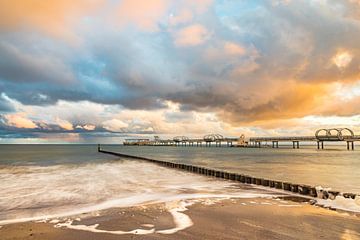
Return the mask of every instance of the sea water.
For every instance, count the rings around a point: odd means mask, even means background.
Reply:
[[[355,151],[347,151],[346,145],[330,145],[323,149],[318,150],[316,146],[301,146],[300,149],[293,149],[291,145],[285,146],[278,148],[249,148],[227,147],[182,147],[140,146],[104,146],[106,149],[127,154],[147,157],[159,160],[163,160],[212,168],[237,173],[246,174],[256,177],[289,182],[299,184],[306,184],[312,186],[320,186],[324,188],[330,188],[337,191],[360,194],[360,147],[355,147]]]
[[[189,173],[157,166],[157,165],[136,160],[128,160],[106,154],[98,153],[96,145],[0,145],[0,225],[25,221],[49,219],[86,213],[116,207],[125,207],[153,203],[174,201],[187,199],[235,197],[243,197],[248,198],[265,196],[264,191],[247,189],[240,189],[231,182],[217,180]]]
[[[125,207],[150,203],[164,202],[187,199],[234,197],[252,198],[271,196],[268,192],[258,189],[247,189],[239,188],[237,184],[230,181],[225,181],[158,166],[153,164],[135,160],[127,160],[114,156],[98,153],[96,145],[0,145],[0,225],[9,223],[33,220],[38,220],[73,215],[115,207]],[[103,148],[118,152],[157,159],[204,166],[279,180],[328,187],[345,192],[360,193],[359,182],[360,162],[359,151],[348,151],[335,147],[330,150],[317,150],[313,148],[293,149],[273,149],[182,147],[140,147],[116,145],[104,145]]]

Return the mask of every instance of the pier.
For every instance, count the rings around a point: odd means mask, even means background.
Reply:
[[[346,146],[347,150],[354,150],[355,142],[360,140],[360,135],[355,135],[351,129],[347,128],[333,128],[329,129],[318,129],[313,136],[295,136],[257,137],[250,137],[247,141],[244,135],[237,137],[225,137],[219,134],[210,134],[206,135],[201,138],[190,138],[186,136],[177,136],[172,139],[161,139],[157,136],[155,136],[154,140],[140,138],[138,139],[125,139],[123,144],[127,146],[131,145],[142,146],[169,146],[200,147],[244,147],[253,148],[270,147],[270,142],[272,148],[279,148],[279,143],[291,143],[293,149],[299,149],[301,144],[299,143],[313,143],[319,149],[324,149],[325,142],[346,142]]]
[[[268,179],[255,177],[243,174],[236,173],[213,169],[205,167],[179,163],[158,160],[142,157],[130,155],[109,151],[103,150],[99,144],[98,146],[98,152],[112,155],[124,158],[144,161],[156,164],[160,166],[176,169],[206,176],[239,182],[245,184],[251,184],[286,191],[297,194],[314,198],[329,199],[333,200],[339,195],[345,198],[354,199],[359,195],[350,193],[341,193],[337,191],[323,190],[318,190],[312,186],[301,184],[292,183],[275,180]]]

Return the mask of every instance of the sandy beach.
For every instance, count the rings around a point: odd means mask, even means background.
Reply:
[[[343,212],[339,212],[311,205],[307,202],[295,201],[284,199],[257,198],[253,199],[227,199],[215,201],[210,200],[197,200],[185,209],[178,211],[180,219],[176,220],[169,212],[169,203],[164,203],[126,208],[115,208],[99,212],[72,217],[73,221],[70,227],[81,229],[71,229],[66,226],[67,218],[47,221],[49,222],[30,222],[6,225],[0,228],[0,235],[2,240],[19,239],[59,240],[96,239],[209,239],[345,239],[360,239],[360,216]],[[180,225],[175,221],[186,222],[187,217],[191,219],[192,225],[182,230],[175,230]]]

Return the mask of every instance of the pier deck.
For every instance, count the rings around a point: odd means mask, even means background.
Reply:
[[[207,135],[202,138],[189,138],[185,136],[178,136],[171,139],[161,139],[156,136],[154,140],[146,139],[126,139],[123,145],[154,146],[182,146],[203,147],[201,146],[210,147],[212,146],[219,147],[225,146],[230,147],[249,147],[260,148],[265,144],[267,146],[269,142],[272,143],[272,148],[279,148],[279,142],[283,142],[292,143],[293,148],[300,148],[300,142],[312,142],[316,144],[318,149],[324,149],[324,142],[346,142],[348,150],[354,150],[354,142],[360,141],[360,135],[354,135],[353,131],[347,128],[336,128],[332,129],[321,129],[317,130],[314,136],[290,136],[286,137],[282,136],[268,137],[250,137],[247,142],[244,135],[237,137],[224,137],[219,134],[211,134]]]

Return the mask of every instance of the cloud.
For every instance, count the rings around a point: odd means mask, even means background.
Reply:
[[[84,129],[90,131],[91,131],[95,130],[96,126],[95,125],[87,124],[83,126]]]
[[[349,52],[345,51],[341,52],[340,52],[335,55],[332,60],[337,67],[341,69],[347,67],[351,62],[353,58],[353,57]]]
[[[177,46],[185,47],[188,46],[195,46],[204,43],[210,36],[210,34],[207,29],[203,26],[199,24],[195,24],[183,28],[178,31],[174,34],[174,41]]]
[[[175,15],[172,13],[170,14],[169,19],[169,24],[172,26],[177,26],[177,25],[190,22],[193,18],[193,12],[189,9],[182,9],[178,12],[179,13]]]
[[[23,116],[19,114],[9,114],[5,116],[6,124],[13,127],[20,128],[32,129],[37,128],[37,125],[31,120],[26,118],[26,116]]]
[[[84,17],[100,6],[103,0],[80,0],[75,2],[70,0],[61,0],[63,1],[51,0],[46,1],[38,0],[22,0],[21,3],[14,1],[0,0],[1,7],[0,12],[1,17],[0,24],[0,31],[9,31],[26,30],[34,28],[39,31],[43,32],[52,36],[61,38],[72,41],[79,41],[74,32],[73,25],[79,18]]]
[[[102,124],[105,129],[114,132],[123,132],[126,127],[127,129],[128,125],[128,124],[120,120],[116,119],[113,119],[105,121]]]
[[[3,112],[10,112],[14,110],[15,110],[13,105],[9,98],[5,95],[7,94],[1,93],[0,96],[0,113]]]
[[[240,56],[245,54],[246,52],[245,48],[244,47],[232,42],[225,42],[224,47],[224,53],[228,55],[233,55]]]
[[[116,18],[115,20],[117,24],[123,25],[133,24],[141,30],[151,31],[150,32],[159,30],[158,23],[160,19],[165,13],[167,9],[168,5],[168,1],[164,0],[149,0],[145,1],[139,0],[122,0],[119,4],[117,11]]]
[[[62,128],[62,129],[67,130],[72,130],[74,129],[72,123],[69,122],[69,121],[58,118],[55,119],[56,124]]]
[[[49,82],[63,84],[75,82],[75,77],[69,66],[65,65],[62,59],[44,53],[40,54],[28,53],[11,44],[5,43],[0,41],[0,55],[2,56],[0,60],[0,78],[6,81],[19,82]]]
[[[0,90],[8,98],[0,97],[0,110],[4,116],[15,113],[36,125],[33,131],[65,133],[96,134],[114,131],[121,133],[169,133],[206,131],[206,126],[210,126],[218,131],[232,131],[243,126],[254,126],[266,128],[276,128],[276,121],[281,121],[292,127],[289,121],[309,116],[357,115],[359,111],[356,107],[359,102],[356,90],[360,75],[360,40],[359,1],[249,1],[164,1],[160,0],[140,1],[70,1],[53,1],[25,0],[24,7],[28,6],[29,12],[20,9],[12,1],[3,1],[9,11],[0,10],[3,17],[0,21]],[[70,44],[68,40],[76,37],[82,44]],[[56,122],[57,117],[68,122]],[[339,94],[339,89],[348,89]],[[176,105],[177,109],[172,109],[171,104]],[[3,127],[9,130],[11,125]]]

